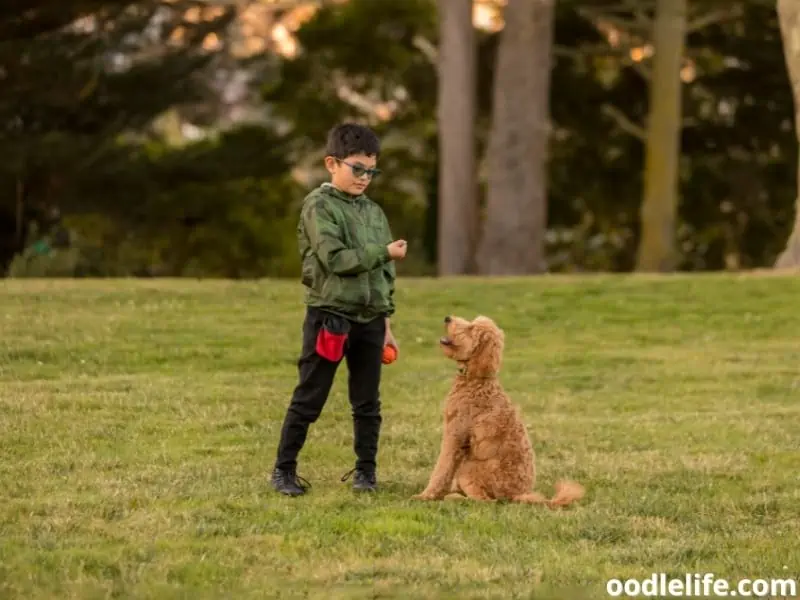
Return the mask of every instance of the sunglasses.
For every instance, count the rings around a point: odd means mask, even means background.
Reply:
[[[368,168],[360,165],[356,165],[340,160],[339,162],[348,166],[351,170],[353,174],[356,178],[360,178],[366,175],[371,179],[381,174],[381,170],[376,168]]]

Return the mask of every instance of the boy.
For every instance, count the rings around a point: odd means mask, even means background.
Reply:
[[[297,456],[304,445],[309,427],[320,415],[333,383],[339,363],[345,358],[348,369],[348,391],[353,415],[355,462],[354,477],[353,488],[358,491],[374,491],[376,487],[376,459],[381,421],[379,390],[384,345],[398,347],[391,331],[389,319],[394,313],[395,260],[402,260],[406,254],[406,241],[392,241],[390,228],[382,208],[363,194],[369,183],[380,171],[375,167],[381,146],[377,136],[368,128],[353,124],[344,124],[333,128],[328,135],[325,163],[332,179],[311,192],[304,201],[297,230],[306,306],[301,356],[298,362],[299,378],[284,420],[271,482],[276,491],[291,496],[303,495],[306,489],[297,476]]]

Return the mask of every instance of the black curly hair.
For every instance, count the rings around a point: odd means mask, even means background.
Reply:
[[[326,149],[326,155],[342,160],[357,154],[361,154],[378,157],[380,152],[380,141],[376,134],[368,127],[353,123],[343,123],[332,128],[328,134]]]

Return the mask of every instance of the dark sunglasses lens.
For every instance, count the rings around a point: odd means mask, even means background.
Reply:
[[[362,178],[365,174],[371,179],[375,177],[382,172],[378,169],[371,169],[364,167],[360,165],[347,165],[351,168],[353,175],[357,178]]]

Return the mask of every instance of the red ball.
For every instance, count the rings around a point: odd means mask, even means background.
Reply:
[[[387,365],[390,364],[396,360],[398,354],[396,350],[393,346],[385,345],[383,351],[382,362]]]

